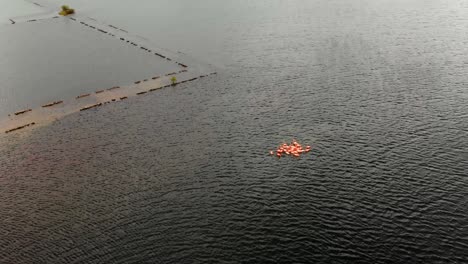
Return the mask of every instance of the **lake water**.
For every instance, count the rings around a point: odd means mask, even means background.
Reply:
[[[217,75],[90,111],[77,113],[28,133],[0,138],[0,263],[178,263],[237,262],[258,263],[468,263],[468,98],[468,34],[468,1],[406,0],[317,1],[295,0],[224,1],[206,0],[196,1],[178,0],[130,2],[76,0],[73,5],[77,11],[126,29],[171,50],[182,52],[219,67]],[[299,159],[270,157],[267,153],[281,143],[295,138],[314,149]]]

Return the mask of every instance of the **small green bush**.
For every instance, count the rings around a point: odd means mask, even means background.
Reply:
[[[64,6],[61,6],[62,11],[59,12],[59,14],[64,16],[68,15],[73,14],[75,13],[74,9],[68,8],[70,7],[66,5],[62,5]]]

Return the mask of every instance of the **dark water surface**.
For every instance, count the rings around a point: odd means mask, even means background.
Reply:
[[[0,138],[0,263],[208,263],[227,262],[265,263],[468,263],[468,59],[468,3],[464,1],[419,0],[307,1],[162,1],[158,4],[148,0],[136,6],[131,2],[115,4],[116,11],[98,12],[110,2],[77,1],[76,6],[109,22],[145,36],[173,50],[180,50],[220,66],[218,75],[87,112],[78,113],[36,130],[28,137]],[[298,159],[284,158],[279,160],[266,154],[277,145],[294,137],[314,150]],[[167,18],[176,13],[181,19]]]

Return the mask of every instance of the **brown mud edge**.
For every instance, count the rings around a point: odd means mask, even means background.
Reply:
[[[48,107],[49,107],[59,104],[63,103],[63,101],[56,101],[48,104],[46,104],[42,106],[43,108]]]
[[[18,115],[26,113],[32,111],[32,109],[28,109],[20,111],[14,113],[14,115]]]
[[[16,131],[24,128],[27,127],[34,125],[35,125],[35,122],[34,122],[21,126],[11,129],[5,131],[5,133],[8,133]]]

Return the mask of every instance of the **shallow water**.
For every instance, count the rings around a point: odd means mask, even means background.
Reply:
[[[0,90],[0,117],[4,117],[11,113],[24,109],[37,107],[53,101],[72,99],[79,95],[105,89],[116,86],[122,86],[132,84],[136,81],[162,75],[182,69],[179,65],[168,61],[119,39],[120,36],[111,36],[98,31],[101,25],[97,23],[93,24],[94,29],[67,18],[60,17],[55,19],[47,19],[35,22],[18,23],[0,28],[0,34],[9,37],[0,39],[0,65],[3,70],[0,73],[0,79],[3,80]],[[129,39],[126,33],[121,33],[122,37]]]
[[[11,19],[32,14],[44,12],[44,8],[38,6],[26,1],[18,1],[4,0],[0,0],[0,6],[3,6],[0,10],[0,25],[4,25],[12,23]]]
[[[95,263],[291,262],[344,263],[464,263],[468,261],[468,214],[468,109],[466,36],[468,5],[463,1],[240,1],[206,1],[194,3],[186,1],[162,1],[158,7],[149,11],[150,0],[135,8],[130,2],[118,4],[116,11],[99,13],[106,2],[78,1],[76,7],[117,25],[156,41],[158,35],[162,45],[217,64],[221,69],[218,75],[62,119],[49,126],[36,129],[28,136],[15,135],[1,139],[0,157],[0,214],[0,263]],[[298,159],[284,158],[279,160],[266,154],[277,145],[294,137],[314,150]],[[157,15],[168,10],[181,14],[181,22]]]

